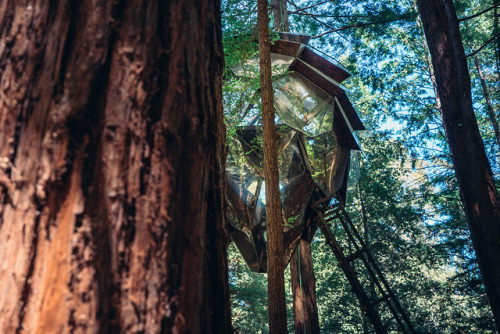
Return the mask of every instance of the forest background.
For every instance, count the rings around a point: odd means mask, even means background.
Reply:
[[[419,332],[434,333],[494,333],[494,323],[480,275],[454,171],[437,100],[431,60],[415,1],[287,1],[291,33],[312,35],[310,43],[314,50],[337,65],[341,65],[354,75],[344,83],[350,92],[350,97],[368,130],[360,135],[363,151],[351,171],[351,183],[347,206],[350,214],[370,246],[371,250]],[[500,69],[499,52],[500,46],[498,1],[455,1],[471,77],[474,110],[497,186],[499,181],[499,153],[500,137],[497,124],[500,93],[499,81]],[[359,304],[322,236],[318,232],[312,244],[321,333],[366,333],[371,329],[361,315]],[[235,247],[230,245],[229,261],[233,327],[241,332],[268,333],[266,275],[250,272]],[[249,37],[256,34],[256,3],[252,1],[228,1],[222,3],[223,27],[226,64],[228,68],[255,55],[256,46]],[[225,74],[224,97],[228,138],[240,118],[238,105],[253,98],[248,93],[257,82],[241,82],[228,69]],[[287,299],[289,331],[293,332],[293,316],[288,273]]]

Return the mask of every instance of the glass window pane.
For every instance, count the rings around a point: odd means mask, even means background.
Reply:
[[[257,55],[240,64],[236,66],[231,67],[231,69],[235,75],[242,77],[255,78],[259,77],[259,55]],[[272,76],[278,76],[284,74],[288,69],[291,64],[295,58],[290,56],[275,53],[271,53],[271,58]]]
[[[314,137],[307,137],[306,141],[307,153],[312,171],[312,176],[314,180],[322,189],[326,194],[332,194],[338,190],[341,184],[345,170],[341,168],[344,162],[345,163],[347,156],[349,150],[340,146],[333,131]]]
[[[329,95],[304,77],[297,73],[290,73],[274,82],[275,95],[274,96],[274,105],[277,112],[285,123],[302,132],[310,136],[316,136],[331,131],[333,126],[334,98]]]

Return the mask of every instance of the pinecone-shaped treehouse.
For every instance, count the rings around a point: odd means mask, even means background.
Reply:
[[[288,262],[300,238],[311,239],[316,229],[311,222],[312,204],[321,199],[332,199],[345,202],[351,159],[351,150],[361,150],[355,132],[365,129],[340,82],[350,77],[350,73],[327,60],[308,48],[309,36],[280,33],[280,38],[271,45],[273,73],[274,103],[278,137],[279,168],[285,247],[284,261]],[[242,122],[230,142],[227,163],[227,198],[230,235],[252,271],[267,272],[265,205],[261,120],[257,103],[246,105]],[[238,76],[251,77],[256,74],[257,59],[253,59],[231,70]]]

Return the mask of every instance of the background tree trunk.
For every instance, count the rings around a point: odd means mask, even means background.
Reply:
[[[274,27],[276,31],[283,32],[290,32],[290,26],[288,16],[287,4],[286,0],[271,0],[271,5],[274,21]]]
[[[477,55],[475,54],[473,58],[478,74],[483,92],[483,95],[485,99],[486,105],[488,112],[488,116],[493,128],[496,141],[500,149],[500,132],[498,123],[492,102],[490,96],[489,89],[483,74],[481,64]]]
[[[295,333],[310,333],[308,334],[320,333],[317,306],[316,302],[315,279],[312,257],[311,246],[306,240],[301,240],[290,263],[292,289],[293,295],[293,304],[295,319]]]
[[[259,59],[263,132],[264,167],[266,199],[267,253],[269,317],[269,333],[287,333],[285,288],[284,283],[284,269],[283,256],[284,252],[283,237],[283,229],[281,211],[281,199],[279,187],[279,177],[277,147],[277,139],[275,127],[275,113],[273,103],[273,90],[271,78],[271,62],[270,43],[268,23],[268,5],[267,0],[258,0]]]
[[[500,5],[500,0],[494,0],[493,3],[495,5],[494,12],[494,21],[493,34],[495,35],[499,33],[500,33],[500,29],[499,20],[500,14],[498,6]],[[498,36],[494,39],[496,39],[495,50],[496,61],[497,71],[497,76],[500,77],[500,36]]]
[[[223,217],[223,138],[221,96],[222,57],[219,1],[152,1],[70,0],[34,2],[7,0],[0,3],[0,74],[0,184],[0,282],[0,333],[137,332],[201,332],[230,333],[226,256],[227,237]]]
[[[458,20],[451,0],[418,0],[417,2],[432,60],[439,96],[442,106],[442,116],[458,182],[479,264],[495,319],[497,328],[500,329],[500,263],[500,214],[499,195],[494,183],[491,170],[479,132],[472,105],[470,81],[463,45],[459,30]]]

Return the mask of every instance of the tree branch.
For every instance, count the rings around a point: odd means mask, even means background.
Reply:
[[[491,6],[480,12],[463,18],[461,18],[457,21],[461,22],[474,18],[483,14],[499,6],[498,4],[493,4],[495,5]]]
[[[313,5],[311,5],[300,9],[304,10],[316,7],[323,4],[331,2],[329,1],[323,1],[318,3],[317,3]]]
[[[393,22],[401,20],[401,18],[397,18],[390,20],[386,21],[382,21],[370,22],[355,24],[334,29],[319,34],[312,37],[310,38],[314,39],[330,33],[336,32],[353,28],[366,26],[380,24],[384,24]]]
[[[372,25],[389,23],[401,20],[403,19],[400,17],[385,21],[368,22],[354,24],[340,28],[336,28],[316,18],[320,15],[313,14],[306,11],[305,9],[312,7],[312,6],[301,8],[294,3],[290,0],[286,1],[294,7],[295,7],[296,11],[292,12],[289,11],[289,14],[292,13],[299,15],[305,15],[310,17],[314,20],[327,27],[331,29],[331,30],[322,33],[310,38],[314,39],[330,33],[337,32],[344,30],[350,29],[351,28],[367,26]]]
[[[323,22],[314,16],[314,15],[307,12],[298,6],[294,3],[292,1],[288,0],[287,2],[297,9],[298,11],[302,11],[304,14],[309,16],[314,20],[327,27],[331,29],[335,29],[334,27],[324,22]]]
[[[492,41],[497,37],[500,36],[500,33],[498,33],[492,37],[484,43],[481,47],[469,54],[465,55],[465,58],[473,56],[479,52],[484,48]]]
[[[305,11],[305,9],[303,10],[291,11],[287,12],[291,15],[301,15],[318,17],[325,18],[369,18],[369,16],[365,15],[328,15],[323,13],[321,14],[316,14],[308,12]]]

